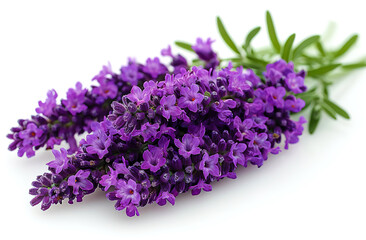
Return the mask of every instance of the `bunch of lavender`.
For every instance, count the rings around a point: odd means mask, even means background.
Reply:
[[[227,61],[232,61],[235,66],[241,66],[252,69],[255,73],[260,74],[265,71],[269,63],[275,61],[280,58],[294,63],[295,69],[305,69],[307,72],[306,84],[310,87],[306,93],[301,93],[295,92],[296,96],[302,99],[306,102],[306,107],[311,107],[309,119],[308,129],[310,133],[314,133],[323,114],[327,114],[330,118],[335,119],[340,116],[346,119],[350,118],[348,113],[331,99],[329,94],[330,88],[337,78],[337,74],[343,75],[351,70],[366,67],[366,63],[365,58],[352,63],[343,63],[339,61],[355,44],[358,38],[357,34],[353,35],[348,39],[337,49],[331,49],[324,47],[324,40],[318,35],[314,35],[307,38],[295,45],[295,34],[290,35],[282,44],[276,33],[275,26],[271,15],[267,10],[266,17],[267,29],[270,42],[270,46],[259,49],[254,48],[252,42],[260,31],[261,27],[256,27],[248,33],[243,43],[239,47],[230,36],[223,23],[219,17],[217,17],[217,27],[222,38],[227,45],[234,53],[236,57],[224,58],[220,58],[220,63],[225,65]],[[176,45],[186,50],[194,51],[195,47],[188,43],[177,41]],[[202,64],[202,58],[193,60],[196,64]]]
[[[302,116],[297,122],[290,118],[290,113],[300,111],[305,105],[304,101],[295,97],[293,93],[301,93],[305,91],[304,81],[305,71],[295,72],[293,64],[281,60],[267,66],[267,70],[263,75],[262,79],[251,70],[240,67],[233,69],[231,64],[220,70],[207,70],[202,67],[194,67],[188,71],[183,69],[178,73],[173,75],[167,74],[162,82],[148,81],[141,87],[135,85],[127,95],[123,96],[121,101],[114,101],[111,105],[113,111],[100,123],[91,124],[92,133],[86,136],[76,154],[68,157],[66,149],[53,150],[55,159],[48,164],[50,172],[41,175],[32,184],[34,188],[30,189],[30,194],[35,196],[31,201],[31,205],[41,204],[41,209],[46,210],[52,205],[67,199],[71,204],[74,200],[81,201],[84,196],[91,193],[98,187],[107,192],[106,197],[115,202],[116,211],[125,209],[128,216],[139,215],[137,208],[155,202],[161,206],[169,202],[174,205],[176,195],[191,190],[193,195],[212,190],[211,183],[226,177],[236,178],[235,171],[237,167],[252,164],[260,167],[270,154],[280,153],[279,143],[284,142],[284,148],[288,149],[288,144],[296,143],[303,130],[302,124],[306,121]]]
[[[150,80],[157,81],[163,80],[166,73],[169,73],[168,67],[161,63],[158,58],[147,58],[145,65],[136,63],[134,59],[129,59],[128,66],[121,66],[119,74],[113,72],[110,65],[104,66],[100,72],[92,79],[98,82],[99,86],[92,86],[90,90],[83,88],[80,82],[77,83],[75,88],[70,88],[67,93],[67,98],[62,100],[57,104],[57,94],[55,90],[50,90],[47,94],[47,99],[43,102],[39,100],[39,106],[36,110],[38,115],[31,116],[31,119],[20,119],[18,122],[19,126],[12,128],[10,133],[7,137],[13,141],[9,146],[9,150],[13,151],[18,148],[18,156],[22,157],[25,153],[28,158],[35,155],[35,151],[44,146],[48,149],[53,149],[55,145],[59,145],[64,139],[69,145],[68,154],[74,153],[78,147],[74,136],[86,132],[91,132],[91,124],[94,122],[100,122],[111,111],[111,103],[116,100],[120,100],[124,95],[130,92],[132,86],[142,86],[143,83]],[[211,47],[212,40],[208,39],[207,44],[198,37],[197,43],[193,46],[197,55],[206,63],[205,68],[214,68],[218,66],[219,62],[216,53],[214,53]],[[173,68],[172,73],[179,73],[181,69],[189,69],[188,64],[186,59],[181,55],[173,55],[170,46],[161,51],[162,56],[167,56],[172,58],[170,65]]]

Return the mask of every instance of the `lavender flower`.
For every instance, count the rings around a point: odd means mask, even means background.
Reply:
[[[220,175],[220,170],[217,164],[218,164],[218,160],[219,156],[220,155],[216,154],[209,156],[207,152],[203,155],[203,157],[199,165],[199,171],[200,169],[203,173],[204,177],[205,180],[210,175],[217,177]]]
[[[89,177],[90,173],[89,171],[85,170],[79,170],[75,175],[68,178],[68,185],[72,187],[73,187],[73,194],[78,195],[79,193],[79,189],[85,190],[87,191],[93,189],[93,183],[87,179]]]
[[[55,173],[59,174],[61,171],[67,169],[69,162],[69,158],[67,157],[67,153],[66,149],[62,148],[61,147],[60,151],[56,150],[52,150],[53,155],[54,153],[55,159],[55,160],[50,162],[47,164],[50,168],[54,168],[55,169]]]
[[[47,98],[44,103],[40,101],[38,102],[39,106],[36,110],[37,113],[42,114],[46,116],[50,116],[52,113],[53,109],[56,105],[57,93],[55,90],[51,90],[47,92]]]
[[[192,46],[192,48],[196,53],[201,60],[205,61],[205,68],[207,69],[214,68],[219,65],[219,61],[215,52],[212,50],[211,45],[214,41],[209,38],[206,41],[206,42],[201,39],[203,38],[197,38],[196,44]]]
[[[78,134],[82,134],[85,131],[90,132],[94,130],[91,127],[92,123],[102,121],[112,108],[111,103],[112,102],[131,92],[131,87],[142,83],[148,80],[156,81],[160,77],[168,72],[168,68],[160,63],[159,59],[147,60],[148,66],[136,63],[134,59],[129,59],[128,65],[121,67],[121,73],[117,74],[113,72],[110,64],[102,67],[102,70],[92,79],[97,81],[98,85],[93,85],[90,90],[82,87],[81,83],[77,83],[75,88],[69,88],[66,99],[61,99],[61,104],[56,102],[57,94],[55,90],[52,90],[47,93],[47,99],[43,102],[39,100],[39,106],[35,111],[40,114],[33,117],[28,120],[19,120],[19,126],[11,129],[11,133],[7,136],[13,141],[9,146],[9,150],[13,150],[18,149],[18,156],[28,155],[26,157],[31,157],[35,155],[35,151],[44,146],[48,149],[53,149],[54,145],[59,145],[63,141],[67,141],[70,147],[68,151],[70,154],[76,151],[78,146],[74,137]],[[33,129],[37,129],[35,136],[26,136],[28,126]]]
[[[150,145],[149,148],[149,150],[147,150],[143,153],[143,157],[144,161],[142,162],[141,167],[143,169],[148,169],[153,172],[156,172],[165,164],[166,160],[163,156],[163,151],[161,148]]]
[[[182,141],[181,141],[178,139],[174,139],[175,146],[179,148],[179,154],[186,158],[190,157],[191,155],[195,155],[199,154],[201,150],[200,149],[199,147],[200,141],[198,137],[194,137],[193,135],[189,134],[185,134],[182,139]]]
[[[159,83],[152,81],[145,82],[141,87],[132,87],[130,93],[111,104],[112,112],[98,124],[91,124],[92,132],[81,142],[76,154],[68,157],[64,149],[48,167],[50,172],[37,178],[29,194],[36,196],[31,200],[32,205],[40,204],[43,210],[66,199],[71,203],[75,200],[81,201],[84,196],[91,193],[99,186],[105,191],[110,191],[106,195],[109,200],[115,201],[115,210],[125,210],[128,216],[139,215],[138,208],[154,202],[165,206],[167,201],[174,205],[176,196],[190,190],[193,195],[212,190],[211,183],[226,177],[236,178],[235,171],[239,165],[247,167],[248,163],[260,167],[268,158],[268,154],[277,154],[281,151],[277,145],[285,137],[285,149],[292,143],[296,143],[302,133],[304,120],[295,121],[290,118],[290,112],[298,112],[304,104],[294,96],[283,78],[274,86],[271,80],[265,77],[265,82],[257,81],[258,76],[251,76],[255,73],[239,68],[235,70],[230,66],[224,69],[208,71],[201,67],[196,67],[175,75],[168,75]],[[274,65],[282,75],[288,65],[280,62]],[[234,78],[245,79],[245,84],[234,82]]]
[[[191,84],[193,85],[189,88],[187,87],[183,87],[181,92],[182,96],[178,101],[178,106],[182,108],[187,108],[191,111],[193,112],[197,112],[198,106],[202,101],[204,97],[203,94],[199,93],[199,89],[198,85],[194,84]]]

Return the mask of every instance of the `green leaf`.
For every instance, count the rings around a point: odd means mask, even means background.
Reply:
[[[324,102],[323,103],[322,101],[321,106],[324,111],[325,112],[332,118],[336,120],[337,119],[336,116],[335,111],[328,105]]]
[[[319,105],[315,104],[312,109],[310,116],[310,118],[308,128],[310,134],[313,134],[315,131],[317,127],[320,120],[321,112],[321,107],[320,109]]]
[[[345,54],[356,42],[358,38],[358,35],[357,34],[353,35],[353,36],[349,38],[349,40],[345,42],[343,46],[337,51],[333,54],[333,58],[337,58]]]
[[[244,60],[242,58],[238,57],[233,57],[235,58],[230,58],[220,59],[220,61],[228,61],[237,62],[241,62]]]
[[[252,40],[259,32],[261,28],[261,26],[260,28],[259,26],[255,28],[249,32],[246,38],[245,42],[243,46],[243,50],[244,48],[245,50],[249,47]]]
[[[198,59],[193,59],[192,62],[192,66],[197,66],[204,65],[204,62],[202,60]]]
[[[296,35],[295,34],[291,34],[293,35],[290,35],[288,39],[286,41],[282,50],[282,56],[281,54],[282,59],[286,61],[287,62],[289,61],[292,47]]]
[[[220,18],[221,17],[217,17],[217,24],[219,31],[221,35],[221,36],[226,43],[233,51],[239,55],[240,55],[240,53],[238,49],[228,34]]]
[[[364,61],[360,62],[351,64],[342,65],[342,68],[345,69],[351,70],[354,69],[366,67],[366,62]]]
[[[293,54],[293,59],[294,59],[301,55],[301,54],[305,49],[313,44],[319,40],[320,36],[318,35],[314,35],[304,40],[294,49]]]
[[[246,57],[254,63],[261,65],[265,67],[267,64],[268,66],[268,62],[263,59],[260,59],[252,56],[248,56]]]
[[[316,44],[316,46],[321,55],[324,57],[326,56],[326,53],[322,44],[320,40],[320,38]]]
[[[308,76],[312,76],[323,75],[339,67],[340,66],[342,65],[340,64],[331,64],[329,65],[321,66],[321,67],[314,69],[309,70],[308,72]]]
[[[273,21],[271,15],[269,11],[267,11],[266,14],[266,19],[268,32],[271,42],[273,46],[273,47],[277,53],[280,53],[281,51],[281,47],[277,37]]]
[[[350,119],[350,117],[348,113],[346,111],[336,104],[328,99],[324,99],[324,103],[325,103],[331,108],[339,115],[346,119]]]
[[[192,50],[192,45],[184,42],[179,41],[175,41],[175,44],[179,47],[189,51],[194,52],[193,48]]]

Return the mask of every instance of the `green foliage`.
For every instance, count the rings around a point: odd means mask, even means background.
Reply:
[[[220,17],[217,17],[217,26],[220,34],[223,40],[227,45],[236,55],[235,57],[221,59],[221,62],[233,61],[234,67],[240,66],[253,69],[254,73],[261,74],[265,69],[266,65],[281,58],[288,62],[292,61],[297,71],[302,69],[307,72],[306,85],[314,86],[304,93],[297,94],[296,97],[303,99],[306,104],[302,111],[311,107],[310,115],[308,118],[308,129],[311,134],[315,132],[319,123],[323,112],[335,121],[338,115],[346,119],[350,119],[349,115],[346,111],[333,101],[329,99],[330,93],[330,86],[334,83],[333,78],[334,74],[341,73],[345,73],[352,70],[366,67],[366,59],[350,63],[343,63],[338,60],[350,51],[357,41],[359,35],[355,34],[350,37],[337,49],[329,49],[324,46],[324,42],[319,35],[313,35],[303,40],[299,43],[295,45],[295,33],[289,36],[282,46],[277,35],[273,19],[269,11],[266,11],[266,25],[271,46],[264,49],[255,49],[252,45],[253,39],[259,34],[261,27],[256,27],[249,32],[241,46],[244,51],[240,51],[226,29]],[[183,42],[176,42],[176,45],[189,51],[193,51],[191,45]],[[195,60],[193,65],[201,64],[199,60]]]

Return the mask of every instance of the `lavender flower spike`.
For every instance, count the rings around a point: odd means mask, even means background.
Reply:
[[[202,67],[196,67],[175,75],[168,75],[158,83],[152,81],[146,82],[140,87],[134,86],[127,95],[112,104],[110,114],[100,123],[91,125],[93,132],[86,136],[86,140],[82,140],[76,154],[68,157],[65,151],[55,152],[56,159],[49,164],[49,172],[38,177],[30,191],[33,196],[32,205],[40,204],[44,210],[67,199],[71,204],[74,200],[81,201],[85,195],[90,194],[98,187],[105,191],[108,199],[115,202],[115,210],[125,210],[128,216],[139,215],[139,208],[154,202],[162,206],[169,202],[174,205],[176,196],[190,190],[193,195],[212,190],[212,182],[225,178],[236,178],[236,169],[240,166],[246,167],[250,164],[260,167],[268,158],[270,154],[278,154],[281,150],[278,144],[285,138],[285,149],[292,143],[296,143],[302,133],[304,120],[294,121],[290,116],[290,112],[298,112],[304,105],[292,94],[293,89],[283,80],[272,86],[272,74],[265,74],[265,81],[256,81],[258,76],[251,76],[250,84],[231,84],[232,80],[243,74],[243,68],[234,69],[230,66],[220,70],[206,70]],[[281,61],[272,66],[289,66]]]

